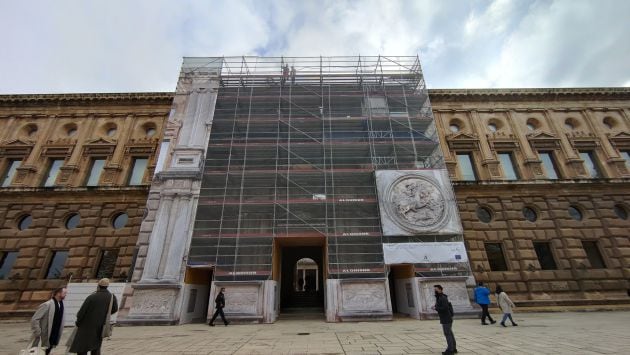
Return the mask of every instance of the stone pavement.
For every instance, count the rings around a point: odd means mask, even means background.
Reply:
[[[281,320],[274,324],[258,325],[237,325],[209,327],[203,324],[192,324],[180,326],[126,327],[114,327],[114,337],[104,342],[103,354],[340,354],[439,354],[446,347],[438,321],[419,321],[406,318],[399,318],[390,322],[328,323],[318,320]],[[455,320],[454,329],[460,354],[630,354],[630,312],[562,312],[514,314],[519,327],[481,326],[478,320],[468,319]],[[28,322],[4,320],[0,322],[0,354],[17,354],[19,348],[28,340]],[[69,333],[69,328],[65,329],[64,342]],[[52,354],[63,354],[62,348]]]

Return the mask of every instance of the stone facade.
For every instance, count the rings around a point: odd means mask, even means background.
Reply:
[[[471,267],[476,280],[487,282],[492,289],[499,283],[521,304],[574,304],[588,302],[627,302],[630,276],[630,221],[619,216],[629,212],[630,190],[630,173],[623,153],[630,152],[630,88],[598,88],[594,89],[433,90],[429,92],[445,162],[453,182]],[[184,99],[170,93],[128,94],[14,95],[0,97],[0,172],[4,178],[13,160],[22,160],[9,186],[0,188],[0,258],[10,252],[20,252],[5,278],[0,280],[0,312],[30,311],[48,296],[50,289],[63,285],[71,275],[73,280],[94,281],[103,250],[118,250],[112,274],[114,279],[140,281],[145,265],[149,239],[156,223],[161,193],[182,180],[171,174],[152,181],[158,188],[148,191],[157,164],[160,138],[169,140],[168,150],[175,152],[183,121],[175,115],[167,123],[170,107],[183,109]],[[137,291],[151,293],[153,300],[139,310],[145,313],[162,312],[162,300],[178,293],[177,289],[150,290],[139,287]],[[147,171],[140,186],[127,186],[133,156],[149,156]],[[46,279],[53,251],[68,250],[68,256],[60,278]],[[107,157],[98,187],[85,187],[92,157]],[[41,187],[51,158],[64,160],[54,187]],[[501,245],[506,271],[493,271],[488,252],[488,244]],[[164,161],[194,165],[203,143],[198,147],[180,147],[181,159]],[[540,242],[549,246],[556,268],[544,270],[536,250]],[[350,293],[327,295],[341,309],[357,308]],[[595,268],[583,242],[595,242],[605,267]],[[470,156],[476,180],[468,182],[457,153]],[[509,153],[518,178],[509,181],[499,153]],[[545,164],[539,152],[547,152],[553,158],[558,179],[548,179]],[[408,301],[409,306],[424,309],[423,295],[413,288]],[[600,176],[591,178],[582,153],[589,151]],[[122,229],[113,229],[112,218],[120,212],[128,213],[128,221]],[[64,224],[72,213],[80,213],[78,228],[68,230]],[[32,224],[24,231],[17,226],[25,215],[32,215]],[[478,207],[484,207],[491,217],[488,224],[479,220]],[[419,282],[418,290],[424,290],[422,280],[407,278],[398,294],[404,295],[406,283]],[[128,303],[123,305],[122,315],[126,316],[132,302],[132,288],[127,288]],[[535,212],[535,221],[528,221],[523,213],[526,206]],[[574,219],[568,208],[575,207],[582,216],[581,220]],[[256,309],[256,317],[276,318]],[[136,251],[138,256],[134,275],[130,275]],[[154,136],[146,137],[149,128],[155,129]],[[270,284],[264,292],[274,293]]]
[[[0,280],[0,312],[16,312],[33,309],[37,304],[48,298],[51,290],[67,283],[69,279],[78,282],[95,281],[101,264],[110,263],[100,271],[115,280],[126,281],[130,275],[138,235],[145,210],[148,188],[156,163],[159,139],[172,99],[172,94],[73,94],[69,95],[22,95],[0,96],[0,170],[4,186],[0,190],[0,258],[7,262],[12,262]],[[146,168],[132,187],[128,183],[135,158],[147,158]],[[86,186],[92,169],[92,162],[96,158],[105,160],[100,177],[93,186]],[[67,255],[54,274],[49,271],[55,253]],[[63,161],[55,179],[49,178],[52,160]],[[12,175],[8,173],[14,161],[18,166]],[[10,252],[17,252],[17,257],[11,261]],[[115,228],[113,220],[120,216],[119,224]],[[51,186],[44,186],[47,179]],[[106,259],[103,252],[110,253]]]
[[[573,304],[600,300],[628,302],[630,270],[630,221],[627,216],[630,209],[630,176],[628,156],[630,149],[630,90],[623,88],[592,89],[462,90],[432,90],[431,97],[445,158],[454,186],[472,267],[477,280],[487,282],[493,289],[498,283],[517,300],[524,304]],[[488,255],[488,243],[501,246],[507,270],[493,270]],[[476,176],[473,181],[460,160],[457,154],[469,156]],[[592,242],[590,253],[600,252],[603,265],[593,265],[593,255],[589,258],[583,242]],[[505,158],[502,162],[498,153],[509,154],[517,178],[511,181]],[[540,259],[535,246],[547,246],[554,262]],[[478,208],[485,208],[491,219],[486,223],[479,219]],[[597,172],[591,175],[585,153],[589,154]],[[542,159],[545,153],[552,159],[553,169]]]

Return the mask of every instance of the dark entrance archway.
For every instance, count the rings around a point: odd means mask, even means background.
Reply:
[[[324,296],[324,278],[323,269],[324,265],[323,246],[292,246],[282,248],[281,279],[281,312],[307,310],[313,311],[320,310],[323,314]],[[299,273],[298,270],[308,269]],[[317,266],[314,268],[312,261]]]

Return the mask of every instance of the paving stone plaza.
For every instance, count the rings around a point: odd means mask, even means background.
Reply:
[[[103,354],[317,354],[438,354],[446,348],[438,321],[420,321],[408,318],[399,318],[389,322],[329,323],[320,320],[281,320],[273,324],[264,324],[218,326],[211,328],[203,324],[191,324],[180,326],[144,326],[115,328],[113,338],[105,341],[102,350]],[[568,312],[515,314],[519,327],[481,326],[478,320],[470,319],[456,320],[454,326],[459,354],[630,354],[630,339],[628,335],[630,312],[626,311],[611,312]],[[0,324],[0,354],[16,354],[28,338],[28,322],[4,320]],[[64,354],[65,348],[54,350],[52,354]],[[63,343],[70,332],[66,329]]]

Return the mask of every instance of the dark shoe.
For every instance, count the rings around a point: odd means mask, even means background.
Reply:
[[[212,323],[207,324],[210,326],[216,326]]]
[[[512,326],[518,326],[518,324],[514,323],[512,323]]]
[[[458,353],[457,349],[456,349],[452,352],[454,353]]]
[[[492,323],[490,324],[494,324],[497,322],[493,320],[489,321]]]
[[[490,325],[488,323],[484,322],[480,323],[483,325]]]
[[[228,320],[225,324],[225,326],[229,326],[227,325],[231,323],[229,321]]]
[[[441,355],[451,355],[455,353],[449,351],[445,351],[441,353],[443,354]]]
[[[506,327],[505,323],[503,322],[500,323],[501,326]]]

